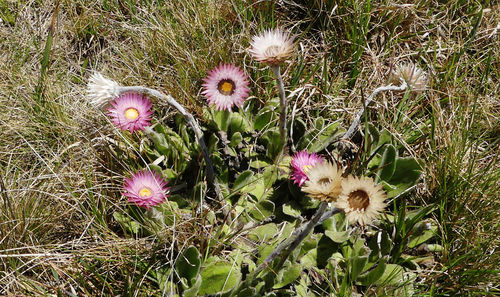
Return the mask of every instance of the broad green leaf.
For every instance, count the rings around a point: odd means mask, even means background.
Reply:
[[[426,230],[422,233],[417,235],[410,236],[409,240],[408,245],[409,248],[413,248],[427,241],[435,236],[437,232],[437,226],[432,226],[430,230]]]
[[[202,283],[202,279],[201,275],[197,275],[197,276],[192,286],[189,288],[183,291],[182,296],[185,297],[194,297],[198,296],[198,293],[200,289]]]
[[[366,286],[370,286],[376,283],[382,276],[385,271],[386,267],[387,257],[382,257],[379,261],[377,266],[373,269],[359,276],[357,280],[361,285]]]
[[[240,190],[250,182],[253,175],[253,172],[249,170],[242,172],[235,181],[233,186],[233,190],[236,191]]]
[[[271,216],[274,212],[275,206],[273,202],[268,200],[263,200],[254,205],[254,207],[249,211],[249,215],[254,219],[260,221],[264,220]]]
[[[237,146],[242,142],[243,138],[240,132],[235,132],[231,137],[230,144],[228,144],[232,147],[236,147]]]
[[[300,217],[301,213],[300,209],[297,205],[289,202],[282,205],[282,210],[284,214],[297,218]]]
[[[273,113],[271,110],[268,110],[260,114],[255,118],[254,123],[254,129],[257,130],[261,130],[267,126],[265,125],[270,125]]]
[[[202,269],[201,274],[202,282],[198,294],[201,295],[223,293],[227,292],[233,288],[237,285],[241,278],[241,273],[238,267],[228,262],[221,261],[219,262],[214,262]]]
[[[384,272],[380,278],[376,282],[377,284],[382,285],[390,285],[390,284],[394,285],[399,284],[402,279],[403,281],[403,278],[404,268],[396,264],[386,264],[386,266]]]
[[[349,231],[339,231],[341,232],[336,231],[326,230],[325,233],[325,235],[329,237],[332,241],[339,243],[342,243],[348,240],[349,238]]]
[[[228,111],[214,111],[214,121],[217,125],[218,129],[221,131],[228,132],[229,121],[230,117],[230,112]]]
[[[395,171],[396,167],[396,162],[397,152],[394,146],[390,144],[388,144],[382,156],[382,158],[379,165],[380,170],[378,173],[378,178],[379,178],[385,181],[389,181],[393,175]]]
[[[246,119],[240,114],[236,112],[232,112],[230,117],[229,126],[229,131],[228,135],[232,135],[237,132],[243,133],[246,132],[250,132],[251,128],[248,123]]]
[[[351,267],[351,271],[350,275],[352,280],[354,281],[364,270],[366,263],[367,265],[368,260],[368,256],[355,256],[351,258],[350,257],[349,262]]]
[[[264,184],[266,188],[270,188],[278,178],[278,168],[274,165],[272,165],[265,168],[263,175],[264,180]]]
[[[180,255],[176,263],[176,270],[179,276],[187,279],[190,286],[194,279],[198,274],[200,269],[201,261],[201,256],[196,247],[190,246]]]
[[[296,263],[280,271],[279,276],[280,282],[275,284],[273,287],[275,289],[281,288],[293,282],[299,277],[302,270],[302,266]]]
[[[389,187],[387,194],[388,198],[392,198],[405,191],[412,186],[415,185],[420,177],[422,171],[420,166],[417,161],[413,158],[397,158],[395,171],[392,177],[388,183]]]
[[[340,122],[334,122],[325,127],[321,128],[315,136],[314,139],[309,147],[309,151],[313,152],[317,152],[321,151],[325,149],[336,139],[337,139],[337,135],[339,131],[339,128]]]
[[[300,260],[300,262],[301,266],[305,269],[315,267],[317,266],[317,260],[316,262],[317,256],[317,252],[318,252],[316,248],[314,248],[306,253]]]
[[[248,235],[252,240],[260,242],[268,241],[271,237],[272,238],[278,234],[278,229],[275,223],[270,223],[260,226],[259,226],[252,230]]]
[[[281,143],[281,135],[278,128],[276,128],[278,127],[267,130],[262,137],[267,143],[267,150],[266,154],[268,158],[274,160],[280,152],[282,144]]]
[[[114,219],[121,224],[124,229],[133,234],[137,234],[140,230],[141,226],[138,222],[132,219],[128,216],[122,214],[118,212],[114,212],[113,215]]]

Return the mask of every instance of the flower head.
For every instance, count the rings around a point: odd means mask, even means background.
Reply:
[[[238,67],[232,64],[221,64],[217,67],[208,73],[208,77],[204,78],[203,91],[202,93],[210,103],[214,104],[217,110],[230,110],[234,105],[241,106],[250,91],[247,84],[249,84],[247,75]]]
[[[111,120],[115,125],[123,130],[129,130],[131,133],[137,130],[143,130],[145,127],[150,125],[151,117],[152,113],[151,109],[152,105],[151,101],[146,97],[141,94],[133,93],[127,93],[120,96],[111,102],[111,105],[108,109],[108,114],[111,118]]]
[[[302,151],[295,154],[291,162],[292,170],[291,180],[292,180],[301,187],[308,179],[307,172],[318,163],[322,163],[324,159],[315,153],[310,154],[306,151]]]
[[[105,105],[108,101],[118,96],[119,94],[119,85],[115,82],[104,77],[99,72],[95,72],[89,79],[87,93],[90,99],[91,104],[97,107],[101,107]]]
[[[364,177],[359,177],[348,176],[342,183],[342,191],[335,206],[342,209],[345,211],[347,220],[352,223],[356,223],[357,222],[362,225],[369,223],[374,220],[385,207],[386,194],[383,190],[381,185],[376,186],[372,178]]]
[[[142,170],[125,179],[125,183],[123,187],[125,196],[127,197],[129,202],[137,204],[137,205],[148,209],[165,201],[168,196],[169,187],[165,187],[167,183],[159,174],[144,170]]]
[[[308,179],[302,188],[302,191],[306,192],[311,197],[323,201],[332,202],[336,201],[342,189],[341,187],[342,179],[342,173],[337,166],[332,164],[329,162],[321,162],[309,169],[306,174]]]
[[[253,37],[249,51],[254,58],[258,61],[266,63],[270,65],[276,65],[282,62],[291,56],[294,48],[293,39],[288,33],[284,32],[279,29],[267,30],[260,34]]]
[[[406,83],[411,89],[415,91],[419,91],[424,90],[427,86],[427,77],[425,72],[416,65],[409,63],[411,64],[397,66],[395,70],[394,75],[400,83]]]

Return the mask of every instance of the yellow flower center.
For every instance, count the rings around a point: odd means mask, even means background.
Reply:
[[[146,187],[145,187],[141,189],[139,193],[141,197],[149,197],[152,193],[150,189]]]
[[[218,84],[218,90],[221,94],[226,95],[232,95],[234,92],[235,85],[233,81],[228,79],[224,79],[226,80],[221,80]]]
[[[133,108],[128,108],[125,112],[125,118],[129,120],[133,120],[137,118],[139,115],[137,109]]]
[[[348,200],[350,208],[354,210],[360,210],[365,211],[368,207],[370,203],[369,195],[363,190],[358,190],[351,192],[348,196]]]
[[[307,174],[309,170],[314,166],[311,165],[304,165],[302,168],[303,172]]]

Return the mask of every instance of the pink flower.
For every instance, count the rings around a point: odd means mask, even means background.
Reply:
[[[116,98],[109,103],[112,105],[108,109],[108,115],[110,116],[113,123],[122,130],[129,130],[131,133],[137,130],[144,130],[145,127],[150,125],[151,117],[152,113],[151,109],[152,105],[151,101],[146,97],[141,94],[133,93],[126,93]]]
[[[206,97],[210,104],[214,104],[217,110],[230,110],[234,105],[241,106],[250,91],[248,87],[248,76],[238,67],[232,64],[220,64],[220,65],[208,73],[207,77],[202,80],[204,81],[202,94]]]
[[[291,178],[297,185],[301,186],[308,180],[307,173],[309,170],[317,164],[323,162],[323,158],[315,153],[310,154],[306,151],[297,152],[293,157],[291,164],[292,168],[292,173]]]
[[[167,183],[159,174],[144,170],[134,173],[130,178],[126,178],[123,188],[125,192],[123,194],[127,197],[129,202],[137,204],[137,205],[148,209],[165,201],[168,196],[169,187],[165,187]]]

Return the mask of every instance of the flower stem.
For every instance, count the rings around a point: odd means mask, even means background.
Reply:
[[[299,245],[312,230],[316,226],[320,224],[333,215],[342,212],[342,209],[336,208],[326,211],[328,203],[322,202],[314,215],[310,221],[299,228],[290,236],[291,240],[285,240],[279,244],[276,248],[243,282],[232,292],[231,296],[237,295],[238,291],[246,287],[252,287],[252,283],[262,271],[280,255],[284,252],[284,253],[279,263],[276,267],[273,267],[273,271],[278,271],[285,262],[288,257]]]
[[[215,176],[214,168],[205,143],[203,138],[203,134],[201,129],[192,114],[186,111],[184,107],[180,104],[170,95],[166,95],[156,90],[149,88],[141,86],[128,86],[126,87],[119,87],[119,93],[134,92],[147,94],[158,98],[165,101],[172,106],[178,110],[185,118],[188,124],[190,125],[194,132],[197,140],[201,148],[203,156],[206,162],[207,166],[207,177],[208,183],[213,185],[219,201],[222,201],[224,198],[221,191],[220,186]]]
[[[361,118],[363,115],[367,106],[372,102],[376,95],[382,92],[387,91],[402,91],[406,89],[408,84],[404,83],[399,86],[395,86],[391,85],[383,86],[375,89],[372,93],[367,99],[364,105],[358,113],[350,126],[347,131],[341,138],[341,139],[345,140],[351,138],[355,132],[356,129],[359,125],[361,121]]]
[[[286,125],[287,107],[287,103],[285,95],[284,86],[282,77],[279,65],[275,65],[271,67],[276,79],[278,86],[280,97],[280,120],[279,124],[281,140],[282,148],[282,152],[286,151],[287,143],[287,129]]]

